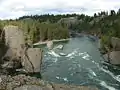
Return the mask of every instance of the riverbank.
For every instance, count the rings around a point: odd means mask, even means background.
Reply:
[[[77,86],[73,85],[57,84],[50,82],[52,83],[50,83],[46,81],[44,81],[38,78],[34,77],[27,76],[22,74],[14,76],[6,75],[0,75],[0,90],[62,90],[60,89],[65,90],[74,90],[72,89],[79,90],[99,90],[95,87],[91,86]]]

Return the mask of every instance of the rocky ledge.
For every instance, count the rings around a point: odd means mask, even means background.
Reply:
[[[72,85],[58,84],[50,83],[46,81],[44,81],[38,78],[24,75],[22,74],[14,76],[6,75],[0,75],[0,90],[99,90],[95,87],[91,86],[76,86]]]

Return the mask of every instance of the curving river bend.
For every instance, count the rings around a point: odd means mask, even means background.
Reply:
[[[98,49],[97,41],[93,41],[89,38],[85,36],[83,37],[72,38],[69,42],[64,43],[60,43],[56,44],[55,45],[53,50],[48,50],[45,46],[44,49],[44,54],[42,72],[42,78],[45,80],[54,82],[58,83],[62,83],[80,85],[93,85],[97,86],[100,90],[120,90],[120,72],[119,68],[112,67],[111,65],[103,63],[104,60],[103,59]],[[62,50],[55,48],[60,44],[64,45],[64,46],[63,50]]]

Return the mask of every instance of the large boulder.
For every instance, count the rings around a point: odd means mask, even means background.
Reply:
[[[6,45],[10,45],[8,46],[12,48],[17,48],[21,47],[22,46],[20,45],[25,43],[24,36],[24,35],[23,31],[18,28],[18,26],[10,26],[12,25],[4,27],[5,35],[5,41]]]
[[[119,51],[120,49],[120,38],[114,37],[112,37],[111,40],[111,44],[113,48],[115,51]]]
[[[28,48],[28,51],[27,49],[26,53],[23,58],[23,61],[22,65],[24,66],[26,72],[30,73],[39,72],[40,72],[42,61],[42,50],[39,48]]]
[[[2,58],[3,63],[2,67],[8,69],[12,69],[19,68],[19,67],[21,63],[21,58],[23,54],[24,50],[23,49],[25,48],[21,47],[25,45],[24,34],[22,30],[21,30],[16,26],[8,25],[10,26],[5,26],[3,30],[4,31],[5,45],[7,48],[7,50],[5,54]]]
[[[16,26],[13,26],[11,25],[9,26],[4,27],[5,37],[5,43],[7,47],[8,45],[8,50],[5,56],[6,57],[14,58],[13,57],[13,56],[17,57],[21,57],[21,54],[23,50],[21,47],[23,47],[21,46],[25,44],[24,35],[23,31],[21,30]]]
[[[120,65],[120,51],[113,51],[108,54],[105,54],[104,57],[106,61],[111,63],[112,64],[116,65]]]

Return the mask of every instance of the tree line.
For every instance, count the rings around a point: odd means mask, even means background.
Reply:
[[[15,20],[6,20],[0,21],[0,31],[2,31],[4,26],[9,25],[13,25],[17,26],[22,30],[24,31],[25,39],[27,41],[31,41],[29,42],[33,43],[40,41],[43,41],[57,39],[64,39],[69,38],[69,33],[67,25],[59,23],[52,23],[48,20],[44,22],[39,21],[39,19],[35,19],[37,20],[30,18],[23,18],[25,19]]]
[[[26,40],[31,40],[33,43],[39,41],[43,41],[47,40],[69,38],[69,29],[73,30],[77,32],[81,32],[83,31],[92,34],[96,34],[101,37],[103,45],[104,43],[108,45],[109,45],[109,39],[114,36],[115,37],[120,37],[120,9],[116,12],[113,10],[110,11],[110,13],[104,11],[98,12],[100,13],[95,13],[94,16],[90,16],[82,14],[73,14],[55,15],[51,15],[47,14],[43,15],[35,15],[19,17],[18,19],[12,20],[13,19],[7,20],[1,20],[0,23],[0,30],[1,30],[3,26],[8,25],[10,24],[19,26],[24,32],[26,37]],[[64,18],[68,18],[71,17],[77,17],[77,23],[73,23],[68,26],[67,24],[63,22],[58,22],[62,19]]]

